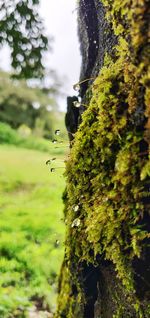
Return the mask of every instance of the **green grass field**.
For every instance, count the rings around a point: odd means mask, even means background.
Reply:
[[[12,146],[1,145],[0,148],[0,256],[0,318],[30,317],[30,310],[34,308],[42,312],[43,310],[50,312],[55,310],[57,291],[57,279],[63,256],[63,251],[64,231],[62,194],[65,187],[65,181],[63,175],[64,168],[57,169],[54,173],[50,173],[50,167],[44,163],[54,155],[38,151],[19,148]],[[55,166],[63,167],[64,154],[55,154],[57,158]]]

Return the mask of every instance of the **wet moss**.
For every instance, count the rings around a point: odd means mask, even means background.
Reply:
[[[145,183],[150,174],[150,158],[148,154],[150,142],[150,80],[148,38],[148,0],[137,1],[117,0],[112,1],[102,0],[106,7],[107,19],[111,20],[114,32],[118,37],[118,44],[115,49],[116,53],[113,61],[108,55],[105,56],[104,65],[91,87],[92,96],[88,106],[82,116],[82,121],[76,134],[70,157],[66,165],[67,189],[66,214],[67,231],[66,240],[66,252],[65,257],[67,266],[64,267],[61,282],[60,294],[58,301],[58,313],[55,317],[84,317],[83,308],[86,301],[80,273],[80,263],[85,262],[98,266],[98,256],[102,255],[105,260],[110,261],[114,264],[116,272],[125,292],[128,296],[128,301],[135,311],[134,317],[149,317],[149,310],[146,302],[142,304],[136,294],[134,271],[132,263],[135,258],[140,258],[150,235],[146,226],[142,221],[147,210],[144,199],[150,195],[145,189]],[[119,304],[113,315],[114,318],[122,318],[125,310],[124,306]],[[73,292],[73,285],[76,286],[76,292]],[[61,314],[66,309],[65,315]]]

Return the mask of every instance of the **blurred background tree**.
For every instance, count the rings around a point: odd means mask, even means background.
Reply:
[[[38,9],[39,0],[2,0],[0,4],[0,47],[7,44],[10,48],[11,52],[11,60],[12,72],[9,74],[3,71],[0,71],[0,122],[8,124],[14,129],[18,129],[22,133],[29,131],[29,130],[38,137],[53,138],[53,132],[55,128],[54,122],[56,118],[56,126],[58,117],[60,124],[64,131],[63,116],[58,115],[59,109],[56,101],[60,91],[61,84],[54,70],[45,70],[43,63],[43,55],[46,50],[51,50],[50,44],[52,39],[46,38],[43,22],[39,14]]]
[[[29,86],[27,82],[23,79],[19,81],[11,78],[10,74],[2,71],[0,73],[0,121],[9,124],[12,128],[17,129],[23,125],[29,127],[38,137],[52,138],[53,131],[54,112],[58,111],[58,106],[55,97],[58,92],[56,92],[56,87],[52,88],[40,87],[40,88],[35,85],[33,87]]]
[[[20,0],[22,1],[14,0],[1,0],[0,9],[0,44],[2,45],[7,43],[11,49],[12,66],[15,71],[15,76],[20,78],[21,77],[28,79],[29,78],[39,78],[43,77],[44,73],[44,67],[42,63],[42,56],[45,51],[49,48],[50,50],[49,42],[46,36],[42,20],[38,13],[37,6],[39,4],[39,0]]]

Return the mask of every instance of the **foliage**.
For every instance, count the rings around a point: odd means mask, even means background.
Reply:
[[[49,142],[49,141],[42,138],[36,138],[32,135],[27,137],[20,136],[20,135],[16,130],[12,129],[9,125],[2,123],[0,123],[0,144],[4,144],[15,145],[18,147],[22,148],[33,149],[48,153],[49,151],[53,151],[53,154],[56,155],[62,154],[64,153],[65,145],[67,148],[67,144],[65,143],[61,146],[57,148],[55,148],[53,144]]]
[[[17,128],[21,125],[24,124],[30,128],[35,129],[37,134],[48,138],[52,138],[53,124],[54,119],[53,112],[57,109],[56,98],[54,97],[54,93],[56,96],[56,90],[53,94],[53,88],[45,92],[44,89],[36,87],[29,87],[25,81],[13,81],[8,73],[2,72],[0,74],[0,121],[7,123],[13,128]],[[49,108],[51,109],[49,112]]]
[[[51,151],[49,155],[37,151],[21,149],[4,145],[0,147],[1,156],[0,161],[0,210],[1,214],[0,225],[0,273],[0,317],[6,318],[15,317],[29,317],[29,312],[34,305],[38,310],[51,312],[55,307],[57,288],[57,277],[62,259],[63,249],[64,225],[62,221],[62,209],[61,194],[64,187],[64,180],[61,176],[63,169],[56,171],[54,176],[49,170],[45,163],[48,158],[56,154]],[[57,155],[58,161],[63,157]]]
[[[147,22],[148,2],[143,0],[142,3],[129,1],[107,1],[102,1],[107,7],[107,17],[112,23],[114,32],[118,37],[118,43],[113,61],[108,55],[105,56],[104,65],[92,86],[92,96],[89,106],[82,116],[82,122],[76,134],[70,157],[66,164],[67,187],[67,194],[65,211],[67,226],[65,263],[62,269],[61,278],[61,287],[58,302],[58,309],[56,317],[65,317],[70,318],[80,316],[73,313],[78,302],[78,309],[85,302],[82,284],[79,280],[79,270],[73,268],[74,264],[91,263],[96,266],[99,254],[106,260],[111,261],[114,265],[124,291],[124,299],[127,295],[127,302],[135,309],[135,317],[149,317],[149,310],[146,304],[140,303],[136,296],[132,263],[134,259],[141,257],[146,241],[150,235],[144,222],[145,211],[144,198],[149,194],[145,192],[145,180],[150,175],[148,149],[150,131],[149,122],[149,105],[150,93],[149,84],[150,74],[148,69],[149,61],[149,53],[147,45],[148,33]],[[118,308],[113,317],[121,317],[125,310],[125,305],[121,310]],[[73,292],[75,285],[78,292]]]
[[[19,134],[8,125],[3,123],[0,123],[0,143],[2,144],[4,143],[9,144],[13,144],[15,145],[19,144],[19,143],[21,139],[19,135]]]
[[[42,63],[42,55],[44,51],[48,49],[48,40],[44,33],[44,29],[43,24],[41,18],[38,13],[37,8],[40,0],[23,0],[19,1],[15,0],[7,0],[9,1],[2,0],[0,6],[1,17],[0,26],[0,42],[2,46],[5,42],[10,46],[11,50],[12,66],[16,70],[15,77],[32,78],[41,78],[44,73],[44,67]]]

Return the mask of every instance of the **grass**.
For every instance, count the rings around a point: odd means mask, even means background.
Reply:
[[[63,206],[61,198],[65,183],[63,176],[63,168],[56,170],[55,173],[51,173],[49,167],[44,162],[54,155],[52,152],[49,154],[34,150],[23,149],[12,146],[1,145],[0,150],[0,247],[0,317],[6,318],[15,317],[29,317],[30,308],[34,306],[39,310],[55,311],[57,288],[57,279],[63,256],[64,222],[63,224]],[[64,166],[61,162],[63,156],[59,154],[55,166]]]

